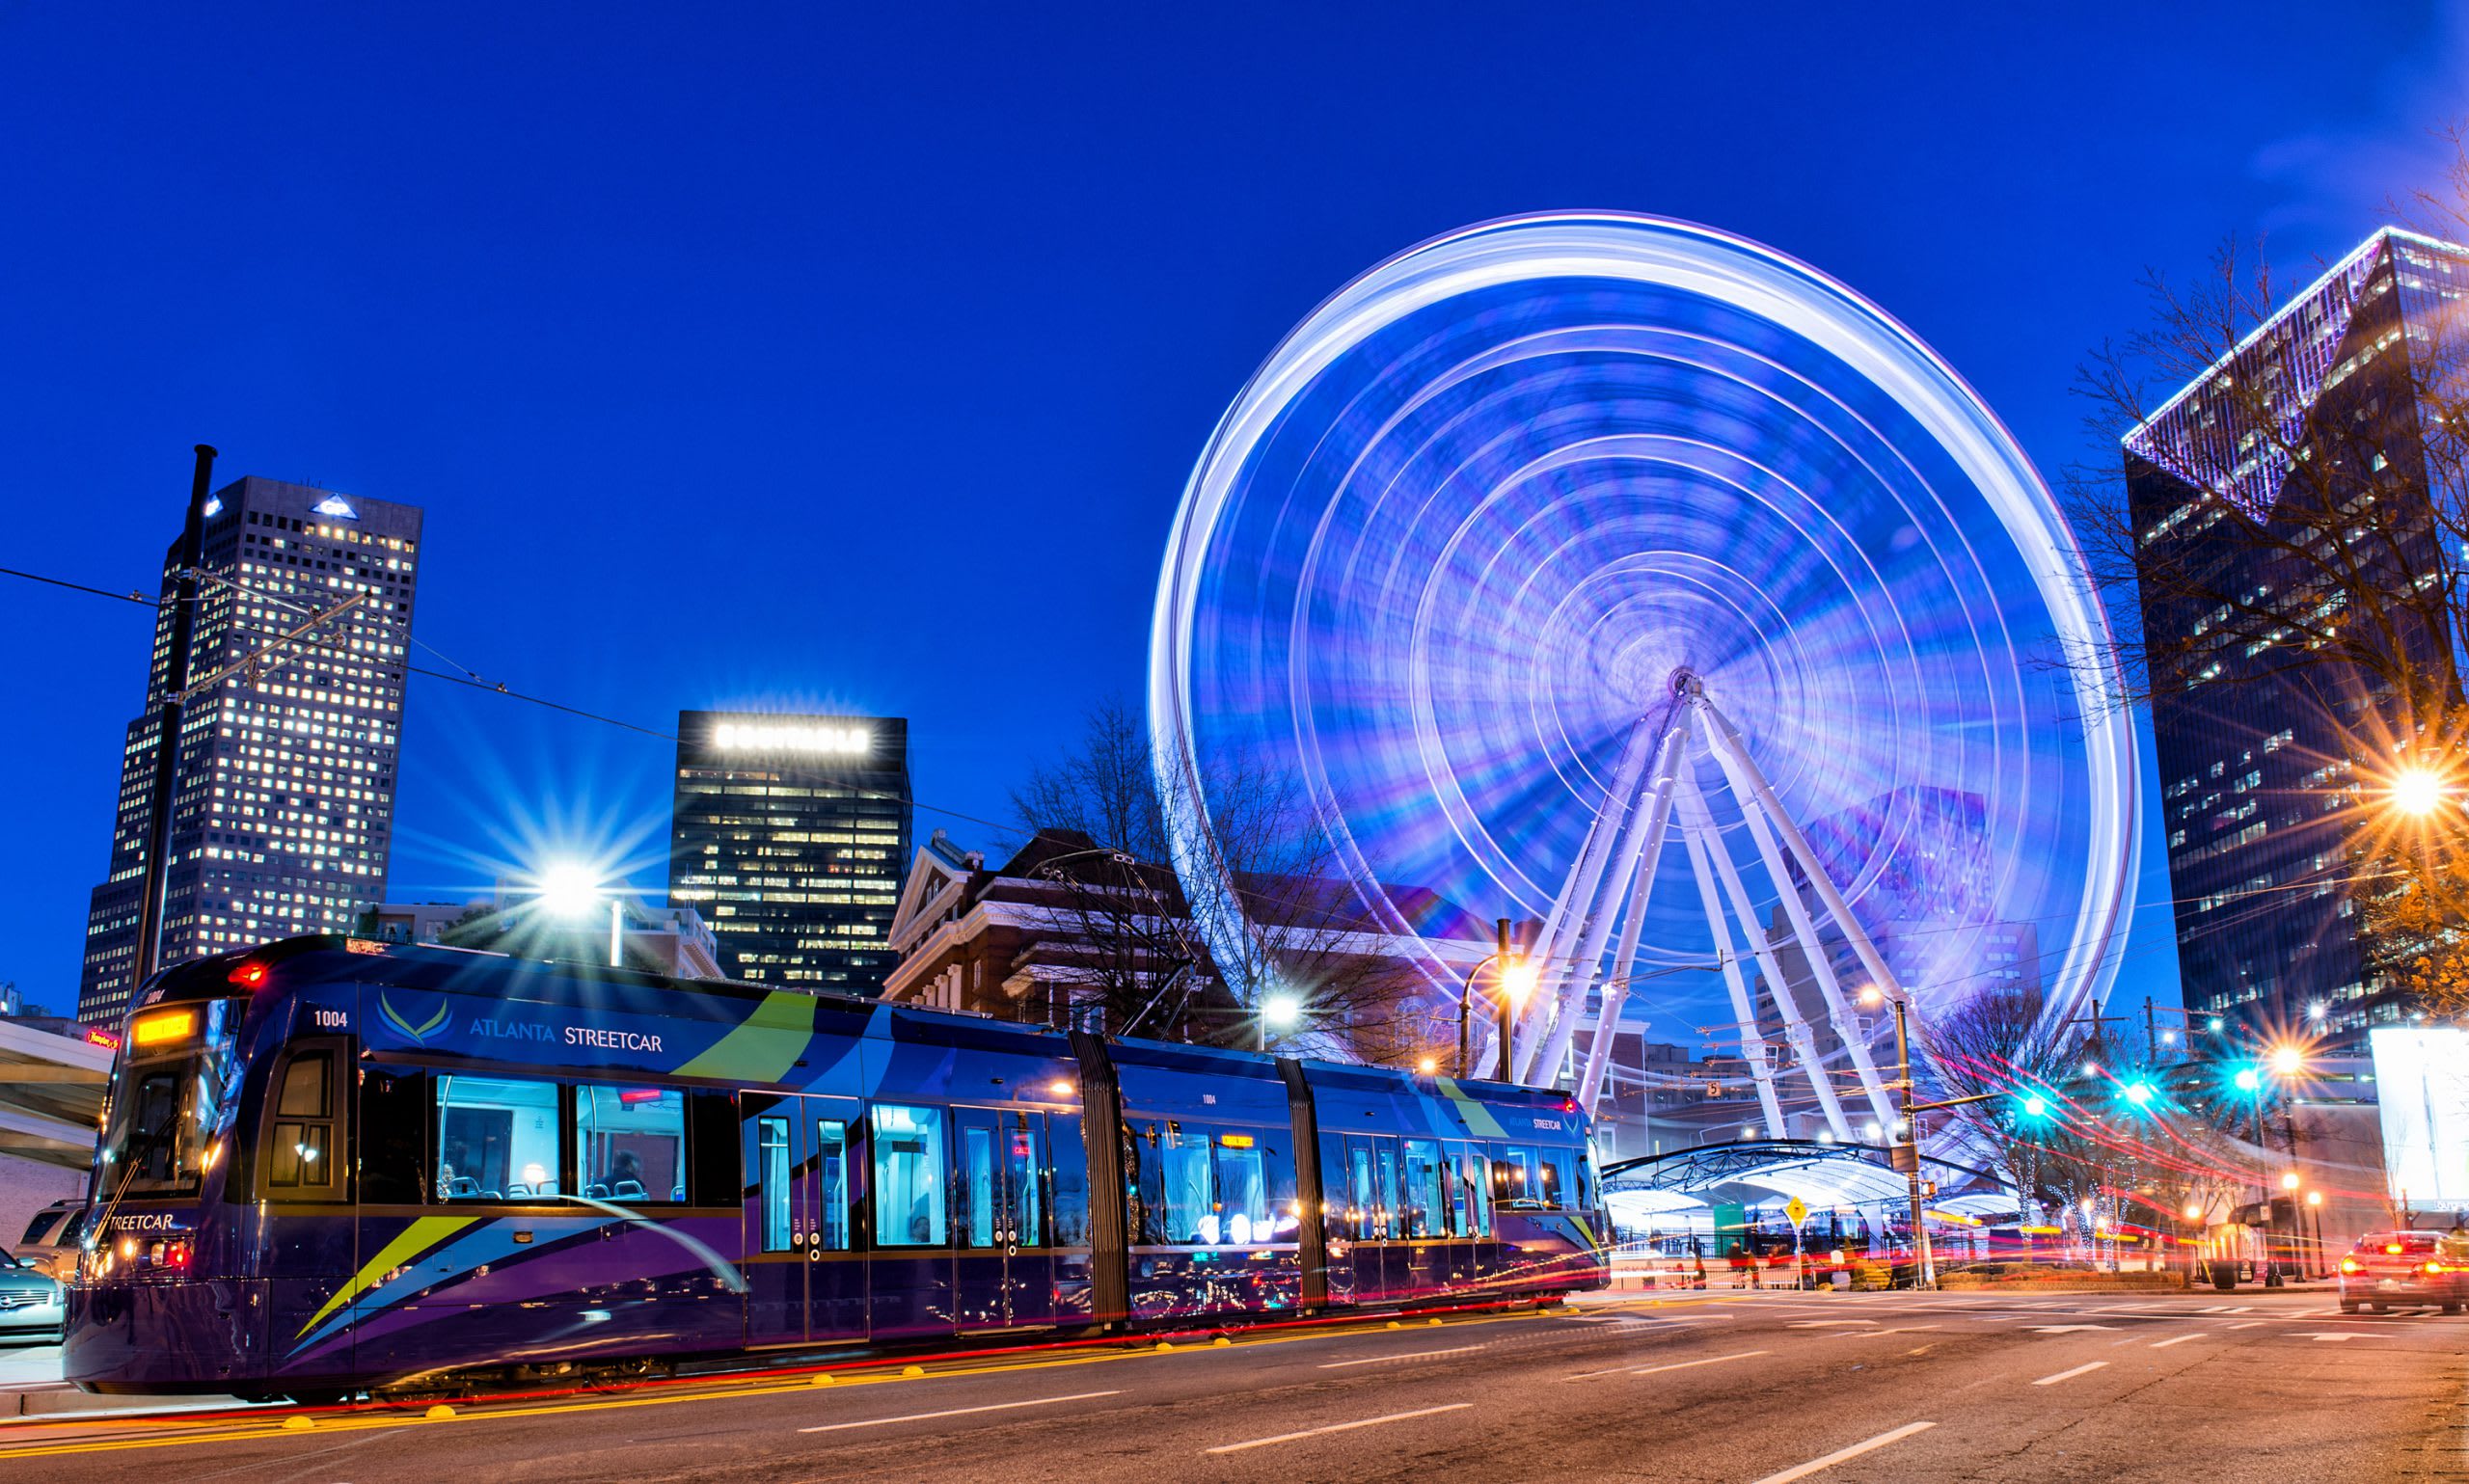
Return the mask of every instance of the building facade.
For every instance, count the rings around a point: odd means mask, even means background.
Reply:
[[[2329,1048],[2362,1045],[2366,1030],[2407,1013],[2401,995],[2370,974],[2347,839],[2357,758],[2403,740],[2411,707],[2350,661],[2309,660],[2295,645],[2254,636],[2246,606],[2272,613],[2341,608],[2347,595],[2323,585],[2321,554],[2367,527],[2383,549],[2362,558],[2425,571],[2440,564],[2428,493],[2426,373],[2469,290],[2469,252],[2389,229],[2372,237],[2127,436],[2124,460],[2152,664],[2152,712],[2185,1006],[2194,1016],[2220,1016],[2232,1031],[2223,1047],[2303,1029]],[[2392,650],[2413,665],[2454,642],[2422,623],[2392,632]],[[2382,581],[2370,566],[2351,586]]]
[[[733,979],[811,989],[878,993],[896,958],[886,943],[912,838],[905,719],[695,711],[680,713],[667,894],[671,904],[693,906],[716,936],[720,966]]]
[[[251,476],[226,486],[206,502],[199,592],[187,669],[193,683],[231,664],[243,666],[187,702],[177,741],[160,962],[167,965],[295,933],[349,931],[363,911],[384,901],[422,518],[416,507]],[[132,995],[139,905],[161,704],[169,671],[177,541],[167,553],[144,714],[127,728],[106,878],[92,894],[77,1014],[89,1023],[118,1020]],[[278,636],[323,613],[333,615],[296,640],[277,645]]]

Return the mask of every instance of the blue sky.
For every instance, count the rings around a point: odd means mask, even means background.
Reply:
[[[2452,7],[2177,6],[2023,14],[1945,9],[1382,6],[1126,9],[678,7],[3,7],[0,421],[14,467],[0,561],[113,588],[146,585],[176,525],[193,442],[219,445],[223,473],[299,479],[428,508],[419,636],[490,679],[665,729],[680,707],[803,706],[909,715],[919,797],[963,815],[995,817],[1026,763],[1064,745],[1090,701],[1140,686],[1156,562],[1183,478],[1218,413],[1286,329],[1353,273],[1462,223],[1544,206],[1611,206],[1696,219],[1771,243],[1847,281],[1901,317],[1969,378],[2049,474],[2083,451],[2070,376],[2089,345],[2139,323],[2143,271],[2192,272],[2226,232],[2259,232],[2300,280],[2381,221],[2381,202],[2427,174],[2432,127],[2465,95],[2469,29]],[[73,1000],[86,894],[103,868],[121,733],[142,697],[143,612],[0,580],[13,669],[0,769],[22,784],[0,801],[0,975],[61,1009]],[[396,898],[479,891],[529,841],[619,830],[639,880],[660,881],[669,751],[661,742],[415,680],[393,864]],[[2127,951],[2121,998],[2176,993],[2165,910],[2146,911]],[[972,842],[979,825],[921,812]]]

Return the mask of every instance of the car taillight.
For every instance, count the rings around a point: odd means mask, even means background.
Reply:
[[[2424,1271],[2430,1275],[2440,1275],[2446,1271],[2446,1267],[2441,1261],[2430,1260],[2424,1264]]]
[[[162,1262],[166,1267],[185,1271],[189,1268],[192,1256],[192,1245],[184,1239],[168,1243],[165,1248]]]
[[[2400,1244],[2388,1244],[2383,1247],[2384,1255],[2397,1255],[2402,1254],[2404,1248]]]
[[[2340,1271],[2345,1274],[2355,1274],[2363,1271],[2363,1265],[2353,1256],[2344,1256],[2339,1263]]]

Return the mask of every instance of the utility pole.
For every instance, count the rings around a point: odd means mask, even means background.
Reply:
[[[1496,918],[1496,963],[1503,967],[1495,999],[1499,1043],[1498,1081],[1512,1082],[1512,1050],[1513,1019],[1506,974],[1512,946],[1510,918]]]
[[[203,527],[216,448],[202,443],[196,445],[192,486],[181,537],[174,557],[175,575],[166,671],[155,718],[156,753],[148,797],[148,830],[139,883],[139,912],[131,983],[132,995],[160,967],[162,923],[167,898],[172,817],[199,584]]]
[[[1925,1103],[1913,1101],[1915,1087],[1912,1071],[1908,1019],[1909,995],[1898,993],[1893,997],[1898,1074],[1896,1085],[1902,1099],[1903,1135],[1894,1146],[1892,1162],[1906,1174],[1910,1218],[1914,1243],[1914,1289],[1935,1289],[1934,1260],[1925,1222],[1919,1150],[1918,1114],[1991,1100],[2002,1094],[1987,1093]]]

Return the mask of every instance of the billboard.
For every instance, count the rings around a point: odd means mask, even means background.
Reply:
[[[2390,1199],[2399,1206],[2416,1213],[2469,1210],[2469,1031],[2454,1028],[2391,1028],[2370,1032]]]

